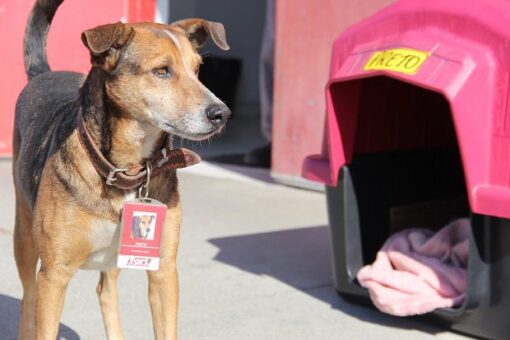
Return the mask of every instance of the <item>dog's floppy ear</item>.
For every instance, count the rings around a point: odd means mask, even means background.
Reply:
[[[191,18],[178,21],[172,24],[183,29],[186,35],[194,47],[197,49],[204,45],[208,37],[210,36],[215,44],[222,50],[229,50],[230,48],[227,42],[226,37],[225,29],[222,23],[208,21],[204,19]]]
[[[150,220],[152,223],[155,219],[155,216],[153,215],[151,215]]]
[[[120,50],[129,40],[132,36],[134,31],[132,27],[129,27],[119,21],[119,23],[103,25],[84,31],[81,36],[82,42],[90,50],[93,65],[108,71],[112,70],[117,63],[120,56]]]

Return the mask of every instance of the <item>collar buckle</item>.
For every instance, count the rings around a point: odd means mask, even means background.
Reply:
[[[117,181],[116,174],[119,172],[124,172],[128,170],[126,169],[116,169],[118,168],[110,170],[110,171],[106,179],[106,184],[110,186],[115,185],[113,184]]]

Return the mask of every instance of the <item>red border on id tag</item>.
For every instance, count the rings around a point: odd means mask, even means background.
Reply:
[[[120,243],[118,252],[117,265],[120,268],[129,268],[147,270],[158,270],[160,259],[160,246],[164,224],[166,216],[167,206],[158,201],[150,199],[144,199],[125,202],[123,206]]]

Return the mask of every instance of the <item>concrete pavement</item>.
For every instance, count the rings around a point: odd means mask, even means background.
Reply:
[[[324,194],[280,186],[270,182],[267,171],[229,167],[222,167],[204,163],[180,173],[184,218],[179,258],[181,293],[181,305],[179,317],[180,339],[228,340],[271,339],[291,339],[296,340],[321,339],[461,339],[462,337],[413,320],[386,316],[373,310],[346,303],[334,291],[331,284],[329,239]],[[0,163],[0,286],[0,339],[16,339],[21,286],[18,280],[12,253],[13,203],[14,196],[10,172],[10,162],[3,159]],[[69,286],[63,314],[60,339],[105,339],[95,288],[98,278],[98,272],[80,271]],[[119,280],[121,316],[126,339],[153,339],[147,296],[147,288],[145,272],[124,270]]]

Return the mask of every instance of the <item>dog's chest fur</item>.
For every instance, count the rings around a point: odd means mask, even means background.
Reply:
[[[119,244],[121,227],[120,222],[115,223],[110,220],[97,218],[92,223],[89,234],[89,240],[91,247],[90,253],[86,261],[81,268],[88,270],[99,270],[104,271],[115,267],[116,265],[118,249]],[[129,201],[135,199],[135,194],[132,194],[125,197],[124,201]]]

